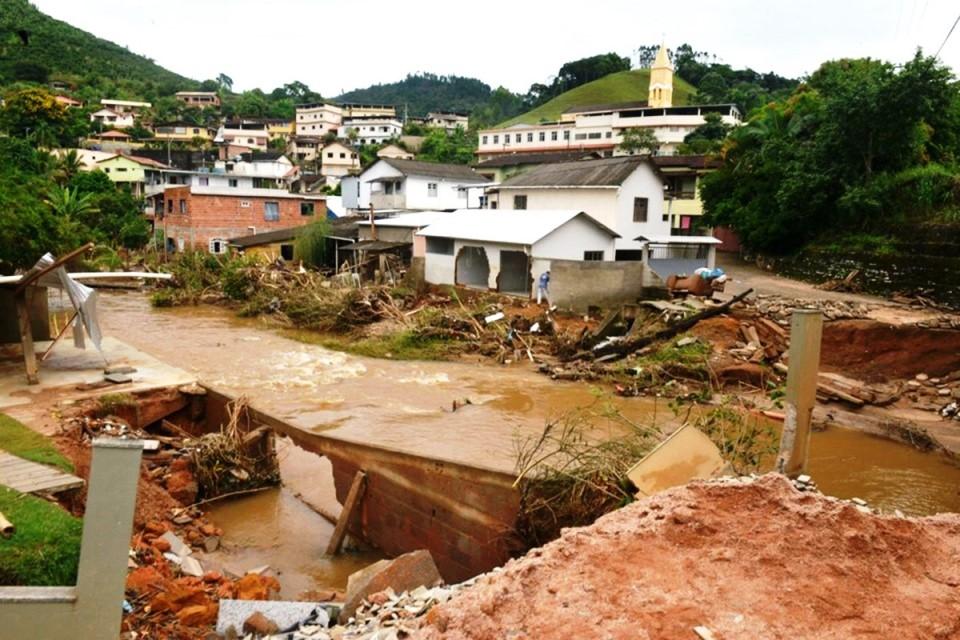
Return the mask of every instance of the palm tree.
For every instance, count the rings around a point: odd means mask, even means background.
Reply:
[[[50,149],[56,146],[58,142],[56,133],[53,128],[46,122],[39,122],[33,130],[29,133],[29,138],[34,145],[39,149]]]
[[[58,218],[58,235],[65,246],[75,246],[83,240],[83,227],[90,217],[99,212],[93,201],[93,194],[88,193],[80,195],[76,188],[63,187],[58,185],[50,189],[44,202],[51,208]]]
[[[74,176],[82,170],[83,165],[75,149],[70,149],[58,159],[54,177],[57,183],[62,186],[68,184]]]

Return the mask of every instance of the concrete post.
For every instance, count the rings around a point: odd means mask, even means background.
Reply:
[[[823,318],[820,311],[811,309],[798,309],[793,312],[791,322],[788,377],[787,378],[785,417],[776,469],[781,473],[793,477],[802,474],[807,461],[812,413],[816,399],[816,389],[819,364]]]
[[[98,439],[93,442],[93,453],[83,525],[80,559],[78,570],[75,638],[116,638],[120,629],[130,541],[140,468],[142,442],[137,440]]]

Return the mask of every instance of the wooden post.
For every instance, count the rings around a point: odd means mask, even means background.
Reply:
[[[327,555],[337,555],[339,552],[347,532],[347,528],[362,498],[365,488],[366,474],[362,471],[358,471],[355,475],[342,510],[328,545],[327,550]]]
[[[776,469],[781,473],[793,477],[801,474],[806,464],[808,454],[812,413],[816,399],[817,378],[819,365],[823,318],[820,310],[798,309],[793,312],[791,322],[788,377],[787,378],[785,417]]]
[[[27,381],[29,385],[39,384],[37,361],[34,346],[31,321],[29,312],[32,305],[33,288],[25,288],[24,290],[15,294],[15,301]]]

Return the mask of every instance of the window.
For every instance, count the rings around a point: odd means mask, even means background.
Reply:
[[[579,133],[574,135],[575,140],[582,140],[586,139],[587,135],[584,133]]]
[[[118,167],[117,170],[119,172],[126,172],[127,170],[127,168],[122,167]]]
[[[327,152],[327,158],[328,158],[332,159],[334,156],[333,152]]]
[[[604,251],[584,251],[583,258],[584,261],[603,261],[604,257]]]
[[[612,133],[611,131],[607,131],[605,135],[606,138],[610,138],[612,137]]]
[[[174,207],[174,202],[171,198],[170,200],[167,200],[167,207],[168,213],[173,213]]]
[[[531,132],[529,133],[527,133],[527,142],[532,142],[533,140],[533,133]]]
[[[570,138],[570,132],[571,131],[567,130],[563,132],[563,139],[565,140],[569,140]]]
[[[264,203],[264,217],[265,221],[278,221],[280,217],[279,206],[279,202],[272,202],[268,201]]]
[[[200,132],[199,128],[193,128],[192,132],[194,133],[192,134],[198,135]]]
[[[499,142],[499,135],[494,135],[493,138],[493,143],[496,144]]]
[[[527,195],[515,195],[513,201],[514,205],[514,209],[523,210],[527,208]]]
[[[346,158],[346,156],[345,152],[343,152],[339,154],[339,157],[342,159]]]
[[[669,222],[670,218],[670,215],[666,213],[665,212],[662,216],[662,221],[667,222]]]
[[[233,178],[229,178],[231,179],[228,179],[228,186],[231,187],[237,187],[238,185],[238,180]]]
[[[186,214],[187,212],[187,203],[185,199],[180,199],[179,202],[179,210],[181,214]]]
[[[642,197],[634,197],[633,218],[633,222],[647,222],[648,206],[648,198]]]
[[[240,207],[243,208],[250,208],[251,206],[251,201],[241,200],[240,203]]]
[[[489,208],[492,209],[497,209],[498,207],[498,202],[494,200],[489,203],[490,204]]]
[[[430,237],[426,237],[426,252],[433,254],[454,256],[454,241],[452,238]]]
[[[515,134],[515,142],[520,143],[521,141],[522,136],[520,133],[516,133],[518,134]]]
[[[600,139],[602,136],[601,132],[592,132],[588,134],[588,138],[591,139]]]
[[[485,135],[483,136],[482,137],[482,144],[487,144],[488,142],[488,137],[489,136]]]
[[[554,131],[551,132],[551,140],[553,141],[557,141],[558,139],[558,132],[554,130]]]
[[[202,186],[209,186],[209,178],[204,176],[203,177],[199,177],[199,185]]]
[[[300,212],[302,216],[310,216],[314,215],[315,209],[314,210],[315,204],[312,202],[300,202]]]
[[[219,255],[220,254],[226,253],[228,244],[225,240],[218,238],[214,238],[209,240],[209,251],[210,253]]]
[[[294,244],[280,244],[280,254],[281,258],[285,261],[292,261],[294,258]]]
[[[437,197],[438,193],[438,187],[437,183],[427,183],[427,193],[428,197]]]
[[[539,141],[541,142],[545,141],[545,132],[542,132],[542,130],[539,134]]]

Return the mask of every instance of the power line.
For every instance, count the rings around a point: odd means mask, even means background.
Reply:
[[[952,34],[960,21],[960,14],[954,22],[947,34],[943,42],[938,49],[933,58],[938,58],[940,53]]]

